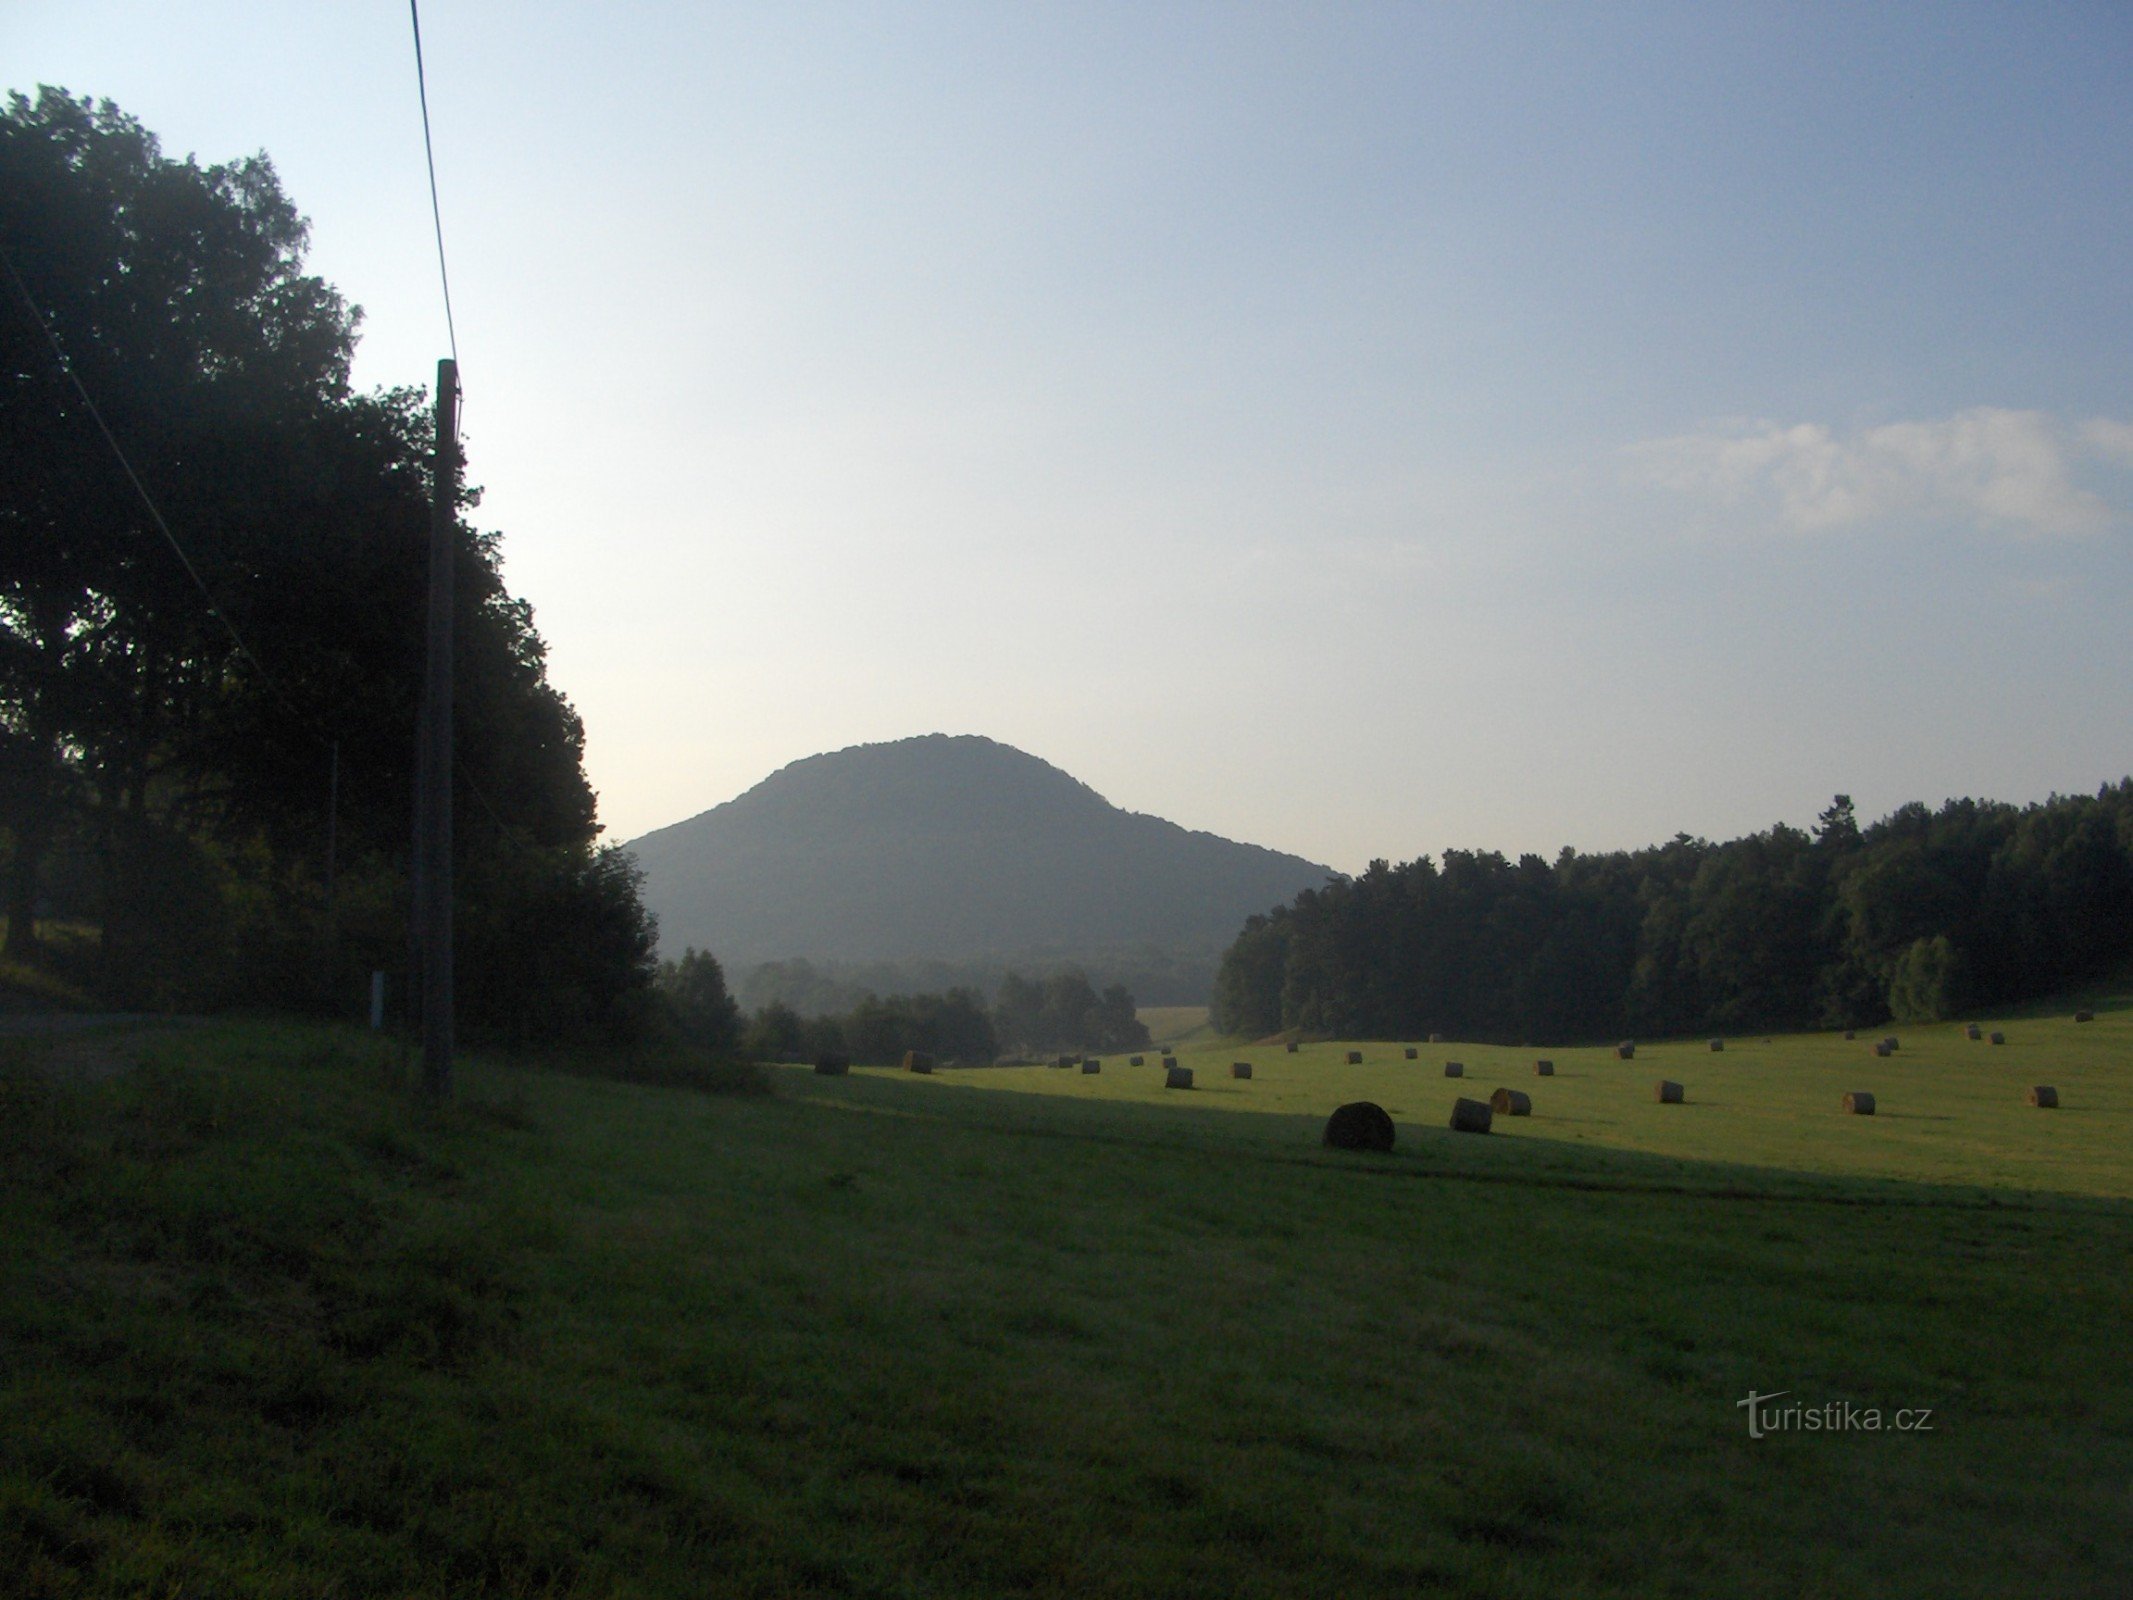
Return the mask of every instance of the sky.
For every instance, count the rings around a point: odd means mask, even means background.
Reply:
[[[1867,815],[1960,795],[2030,802],[2133,773],[2133,9],[2118,4],[1998,5],[506,4],[429,0],[421,24],[464,401],[469,478],[587,729],[587,765],[613,839],[704,811],[810,753],[933,731],[985,734],[1044,757],[1123,806],[1351,870],[1455,847],[1552,854],[1807,824],[1841,790]],[[312,227],[311,266],[365,310],[359,386],[428,385],[447,346],[407,7],[390,4],[10,0],[0,14],[1,87],[106,96],[203,163],[266,150]]]

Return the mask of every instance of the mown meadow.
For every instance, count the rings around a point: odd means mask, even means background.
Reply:
[[[819,1077],[798,1066],[668,1087],[495,1058],[468,1062],[454,1107],[423,1110],[390,1051],[352,1032],[237,1024],[152,1037],[127,1071],[75,1073],[48,1043],[9,1045],[0,1097],[0,1566],[12,1594],[1076,1595],[2115,1595],[2133,1568],[2133,1381],[2124,1358],[2133,1222],[2129,1012],[2107,1006],[2094,1024],[2005,1018],[2005,1047],[1914,1029],[1888,1061],[1834,1038],[1645,1044],[1634,1061],[1556,1050],[1557,1077],[1534,1081],[1530,1051],[1360,1045],[1188,1048],[1200,1089],[1165,1092],[1153,1064]],[[1880,1431],[1748,1433],[1749,1391],[1881,1415]],[[1397,1149],[1361,1157],[1319,1147],[1324,1110],[1359,1096],[1396,1108]],[[1535,1112],[1479,1139],[1442,1126],[1453,1093],[1528,1090]],[[1844,1118],[1837,1098],[1861,1087],[1881,1096],[1875,1118]],[[2030,1080],[2061,1088],[2058,1112],[2020,1104]],[[1661,1074],[1688,1085],[1684,1106],[1649,1099]]]

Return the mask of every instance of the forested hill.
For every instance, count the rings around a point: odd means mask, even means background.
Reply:
[[[1218,954],[1248,915],[1329,879],[1330,868],[1117,808],[1080,781],[1041,760],[987,738],[935,735],[822,754],[793,763],[727,804],[630,842],[668,953],[689,945],[711,949],[731,969],[753,962],[798,956],[834,961],[999,958],[1154,948]]]
[[[1305,893],[1270,915],[1252,917],[1222,960],[1214,1016],[1224,1030],[1259,1036],[1289,1027],[1347,1037],[1419,1037],[1433,1030],[1461,1038],[1556,1043],[1595,1038],[1927,1020],[2048,996],[2111,971],[2133,953],[2133,779],[2085,796],[2026,806],[1952,800],[1936,812],[1915,803],[1862,830],[1845,795],[1807,832],[1785,827],[1719,844],[1685,837],[1635,853],[1519,858],[1455,851],[1394,867],[1378,861],[1362,877]]]

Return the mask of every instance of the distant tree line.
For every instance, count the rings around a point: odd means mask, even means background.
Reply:
[[[1061,1051],[1110,1052],[1144,1047],[1150,1035],[1136,1017],[1134,996],[1119,984],[1097,991],[1084,973],[1069,971],[1034,980],[1009,971],[1002,977],[998,1001],[989,1007],[979,992],[966,986],[919,994],[865,995],[844,1013],[806,1016],[782,1001],[771,1001],[744,1022],[714,957],[691,949],[677,962],[662,963],[657,980],[660,1026],[678,1033],[688,1043],[720,1053],[740,1052],[760,1061],[797,1061],[835,1053],[861,1064],[890,1065],[912,1050],[967,1064],[989,1064],[1003,1055]]]
[[[0,853],[9,961],[62,974],[117,1005],[193,1008],[240,1004],[355,1010],[372,968],[405,969],[415,725],[421,693],[431,470],[426,398],[419,390],[353,393],[348,380],[359,313],[302,266],[308,231],[264,155],[210,167],[164,158],[154,137],[124,112],[49,89],[0,105],[0,239],[20,280],[0,280]],[[549,682],[530,607],[504,587],[498,537],[466,524],[477,497],[463,492],[456,527],[458,964],[461,1018],[475,1034],[546,1038],[630,1033],[643,1027],[654,967],[653,932],[630,860],[600,846],[578,715]],[[74,384],[80,380],[200,578],[167,543]]]
[[[957,960],[916,958],[857,961],[797,957],[754,964],[736,972],[734,996],[750,1013],[780,1001],[803,1016],[838,1015],[851,1011],[869,994],[940,992],[961,987],[993,1000],[1010,972],[1042,977],[1065,972],[1081,972],[1098,990],[1123,985],[1141,1005],[1204,1004],[1222,952],[1216,947],[1203,950],[1141,945],[1102,950],[1004,952],[996,958]]]
[[[1224,1031],[1258,1037],[1287,1029],[1345,1037],[1421,1037],[1431,1032],[1512,1043],[1931,1020],[2047,995],[2104,973],[2133,953],[2133,779],[2084,797],[2059,797],[2027,807],[1959,799],[1934,811],[1915,803],[1864,829],[1841,794],[1809,833],[1785,826],[1719,844],[1685,836],[1640,851],[1544,858],[1458,851],[1393,866],[1383,861],[1249,921],[1222,960],[1212,998],[1214,1022]]]

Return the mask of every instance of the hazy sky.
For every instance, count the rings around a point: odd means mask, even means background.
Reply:
[[[1121,805],[1354,869],[1455,845],[1550,852],[1806,823],[1840,789],[1874,816],[1909,798],[2041,798],[2133,772],[2133,10],[2123,5],[1743,6],[495,4],[429,0],[422,19],[475,481],[589,735],[588,763],[614,838],[690,816],[811,752],[936,730],[989,734],[1061,765]],[[203,161],[266,149],[314,229],[312,265],[366,310],[362,384],[428,383],[445,346],[406,6],[8,0],[0,15],[6,86],[106,95]]]

